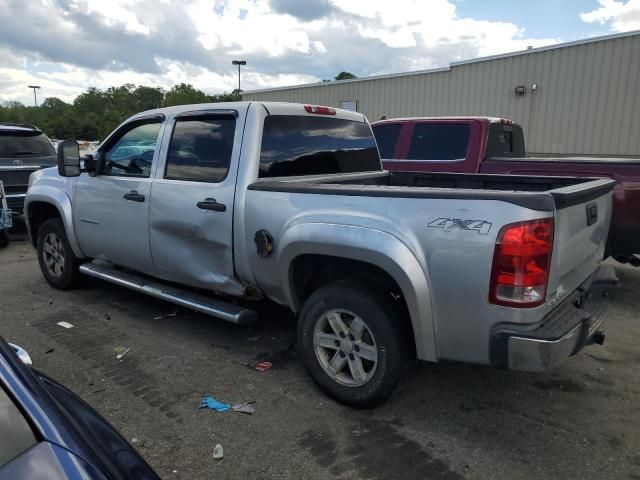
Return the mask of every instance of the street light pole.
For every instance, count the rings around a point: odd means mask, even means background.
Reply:
[[[242,65],[246,65],[248,63],[244,60],[233,60],[231,64],[239,66],[238,67],[238,95],[240,95],[241,90],[240,75],[241,67]]]
[[[30,85],[27,87],[33,89],[34,97],[34,102],[36,108],[37,106],[37,99],[36,90],[41,88],[40,86],[34,85]]]

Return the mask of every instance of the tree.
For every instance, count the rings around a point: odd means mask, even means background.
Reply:
[[[92,140],[104,139],[113,129],[127,118],[139,112],[160,107],[195,103],[236,101],[242,98],[237,90],[228,93],[209,95],[191,85],[183,83],[175,86],[166,92],[160,87],[139,86],[127,84],[102,90],[92,87],[83,92],[70,104],[54,97],[46,98],[39,107],[28,107],[18,102],[10,101],[0,105],[0,122],[28,123],[36,125],[52,138],[62,138]]]
[[[194,88],[193,85],[182,83],[178,85],[175,85],[172,89],[168,91],[165,97],[164,105],[168,106],[182,105],[189,104],[206,103],[211,101],[210,97],[203,92]]]
[[[345,71],[341,71],[335,78],[335,80],[342,80],[353,79],[358,78],[353,74],[352,73]]]

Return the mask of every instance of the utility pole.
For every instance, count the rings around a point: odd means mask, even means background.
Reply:
[[[36,108],[37,106],[37,97],[36,90],[41,88],[40,86],[34,85],[30,85],[27,87],[33,89],[34,97],[34,102]]]
[[[245,65],[248,63],[244,60],[233,60],[231,64],[239,66],[238,67],[238,94],[239,96],[241,91],[240,74],[241,66]]]

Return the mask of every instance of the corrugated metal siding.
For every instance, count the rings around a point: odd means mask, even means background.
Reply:
[[[528,152],[540,154],[640,156],[640,34],[587,43],[452,66],[449,70],[386,78],[276,90],[243,94],[244,100],[282,101],[319,104],[339,107],[343,100],[358,100],[358,110],[374,121],[385,115],[389,118],[404,116],[484,115],[511,118],[524,126]],[[520,97],[515,96],[514,87],[518,85],[527,86],[527,95]],[[535,93],[530,89],[534,82],[537,86]]]

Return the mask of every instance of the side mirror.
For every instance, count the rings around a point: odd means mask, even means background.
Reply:
[[[57,158],[58,170],[59,175],[66,177],[74,177],[80,175],[80,163],[79,146],[77,142],[72,140],[66,140],[58,144]]]

